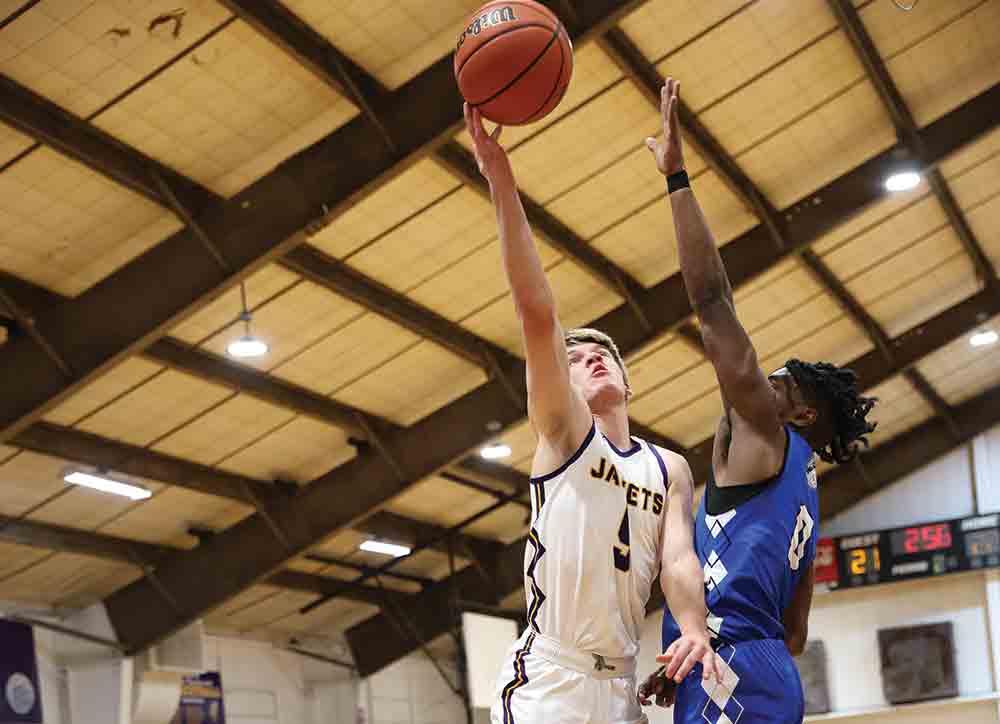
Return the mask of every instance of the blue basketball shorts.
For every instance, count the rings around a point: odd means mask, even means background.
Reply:
[[[772,639],[723,644],[716,652],[723,675],[723,682],[717,683],[714,677],[703,681],[700,665],[679,685],[674,710],[674,724],[801,724],[804,717],[804,697],[800,678],[794,662],[783,641]]]

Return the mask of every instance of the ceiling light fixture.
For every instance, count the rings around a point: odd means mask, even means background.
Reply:
[[[885,188],[891,192],[897,192],[910,190],[918,186],[921,180],[920,174],[912,170],[908,170],[895,173],[889,176],[885,182]]]
[[[987,346],[996,343],[998,339],[998,332],[991,330],[985,330],[973,334],[970,338],[970,344],[974,347],[978,347]]]
[[[142,500],[150,497],[152,493],[148,489],[135,485],[114,480],[102,474],[90,473],[78,470],[72,470],[64,474],[64,480],[69,483],[91,488],[99,491],[127,497],[133,500]]]
[[[487,460],[501,459],[509,457],[511,454],[511,449],[508,445],[502,444],[492,444],[481,448],[480,455]]]
[[[364,551],[399,557],[408,555],[411,551],[410,547],[374,540],[366,540],[360,544],[359,549]]]
[[[229,344],[227,348],[227,353],[234,358],[250,358],[264,356],[268,351],[268,345],[253,335],[251,331],[251,322],[252,318],[247,306],[245,287],[241,281],[240,287],[242,307],[242,311],[238,319],[244,322],[244,335]]]

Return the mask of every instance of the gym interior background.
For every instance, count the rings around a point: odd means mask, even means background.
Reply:
[[[230,723],[461,722],[483,718],[482,703],[467,696],[489,643],[459,629],[463,611],[518,625],[532,435],[525,422],[523,368],[516,320],[500,267],[493,213],[465,133],[449,54],[474,0],[5,0],[0,3],[0,591],[4,704],[47,724],[207,722],[223,706]],[[633,433],[685,454],[703,481],[720,402],[680,281],[664,191],[642,139],[659,132],[658,87],[666,73],[681,79],[688,168],[736,288],[737,307],[768,370],[792,355],[854,365],[866,390],[880,399],[872,444],[855,465],[821,471],[823,585],[814,603],[807,660],[811,721],[1000,721],[1000,347],[1000,130],[1000,0],[551,0],[574,40],[574,77],[564,100],[543,122],[504,132],[565,324],[597,326],[615,336],[631,367]],[[651,600],[641,661],[648,672],[658,644],[661,596]],[[888,191],[887,178],[917,172],[909,189]],[[80,484],[130,484],[115,495]]]

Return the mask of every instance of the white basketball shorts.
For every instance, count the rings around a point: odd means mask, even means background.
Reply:
[[[491,711],[491,724],[647,724],[647,720],[636,698],[635,659],[605,659],[597,655],[566,649],[556,642],[528,629],[509,650],[497,682],[496,695]]]

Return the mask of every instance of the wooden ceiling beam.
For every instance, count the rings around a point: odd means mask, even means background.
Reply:
[[[828,292],[851,319],[862,328],[869,339],[886,359],[888,366],[897,367],[890,338],[881,326],[817,255],[810,250],[806,250],[799,256],[816,281]],[[930,383],[917,368],[911,366],[905,369],[903,374],[917,392],[935,411],[939,417],[948,422],[957,438],[961,434],[955,422],[951,409]]]
[[[395,152],[396,146],[388,128],[378,114],[388,103],[389,90],[348,57],[327,41],[325,37],[315,30],[277,0],[219,0],[234,14],[293,57],[304,67],[326,82],[335,90],[351,99],[360,109],[380,135],[390,151]]]
[[[126,145],[89,122],[80,118],[6,76],[0,75],[0,120],[21,132],[98,172],[117,183],[166,208],[171,207],[156,179],[157,175],[168,184],[180,202],[196,216],[211,205],[220,203],[222,199],[196,182]]]
[[[851,0],[827,0],[829,6],[842,30],[849,40],[856,55],[892,121],[899,139],[921,166],[925,166],[926,149],[922,140],[919,127],[880,55],[857,10]],[[924,176],[970,259],[980,280],[988,287],[1000,294],[995,268],[968,223],[942,174],[935,168],[928,168]]]
[[[128,175],[128,187],[141,189],[147,198],[177,213],[226,274],[229,270],[228,262],[209,234],[182,203],[180,189],[187,189],[186,198],[196,199],[195,206],[204,207],[216,199],[209,190],[109,136],[87,122],[69,115],[55,104],[9,81],[5,83],[18,93],[32,97],[32,103],[12,107],[8,113],[16,116],[28,109],[33,114],[19,124],[43,143],[57,135],[61,141],[57,149],[117,182]],[[277,261],[281,266],[398,324],[420,336],[433,341],[494,375],[501,368],[517,363],[517,358],[505,349],[366,276],[309,244],[292,249]],[[387,427],[387,422],[279,380],[191,348],[177,340],[161,339],[143,351],[146,355],[169,366],[230,386],[237,385],[249,394],[332,423],[360,439],[367,439],[367,426],[377,431]],[[615,292],[630,300],[640,320],[644,319],[641,309],[633,303],[642,286],[593,249],[538,205],[527,201],[542,232],[565,240],[562,248],[584,266],[595,270]],[[633,433],[663,447],[683,452],[679,443],[633,420]],[[469,164],[468,153],[455,143],[451,154],[440,157],[445,164],[458,153],[459,163]],[[484,184],[472,160],[471,183]],[[61,119],[67,119],[68,128],[58,135]],[[55,300],[36,311],[40,312],[56,305]],[[313,55],[323,55],[319,48]]]
[[[400,466],[371,453],[361,455],[303,488],[286,509],[275,514],[293,517],[288,548],[274,547],[269,527],[261,516],[252,516],[219,536],[210,552],[197,549],[174,558],[158,570],[159,581],[175,596],[183,613],[176,613],[149,584],[137,583],[121,589],[105,599],[113,623],[130,650],[142,650],[253,583],[323,539],[374,511],[417,481],[453,463],[483,441],[487,422],[506,427],[523,419],[523,407],[512,399],[508,387],[493,379],[426,417],[403,433],[386,435],[383,444]],[[786,249],[775,249],[767,230],[757,227],[724,247],[721,252],[735,287],[748,281],[883,197],[882,178],[897,149],[889,149],[824,187],[784,213],[787,221]],[[991,89],[922,130],[935,163],[995,126],[1000,112],[999,89]],[[651,312],[654,330],[668,330],[691,314],[681,278],[676,275],[644,291],[644,307]],[[612,335],[626,355],[657,337],[638,326],[628,305],[622,305],[592,323]],[[524,370],[520,363],[503,372],[523,400]],[[210,575],[224,563],[231,574],[224,578]]]
[[[141,352],[145,358],[168,367],[246,394],[254,398],[339,427],[355,439],[357,445],[367,439],[369,430],[380,431],[403,429],[393,422],[321,395],[272,375],[231,361],[187,344],[175,338],[163,337]],[[11,296],[28,311],[28,323],[39,312],[56,307],[71,300],[0,270],[0,288],[12,289]],[[528,480],[523,474],[496,463],[485,464],[478,456],[470,456],[467,461],[471,469],[480,469],[499,481]],[[307,276],[311,278],[326,274],[322,265],[328,261],[304,262],[302,269],[308,267]],[[296,259],[318,259],[309,247],[300,247],[304,254],[293,253]],[[404,297],[398,295],[401,303],[416,306]],[[455,480],[471,488],[464,480]],[[372,303],[376,306],[380,301],[373,298]],[[24,439],[31,438],[30,432]]]
[[[241,275],[248,274],[301,241],[297,231],[350,203],[356,194],[385,179],[399,166],[387,154],[374,151],[379,141],[365,121],[348,124],[326,140],[299,154],[220,208],[199,219]],[[238,279],[222,279],[191,234],[182,233],[165,242],[42,322],[58,330],[78,359],[73,367],[83,371],[77,385],[160,334],[179,315]],[[219,538],[212,554],[182,555],[159,577],[167,586],[182,587],[196,567],[222,556],[232,559],[232,576],[181,597],[182,613],[156,611],[164,602],[153,603],[147,623],[128,622],[127,607],[118,607],[113,618],[131,645],[142,648],[198,614],[209,600],[217,602],[255,582],[275,565],[276,552],[258,549],[254,542],[273,547],[270,532],[261,529],[256,515]],[[293,508],[308,521],[291,542],[294,549],[334,530],[357,509],[368,510],[404,485],[393,466],[371,454],[327,478]],[[450,459],[458,445],[468,450],[482,439],[481,430],[468,430],[468,421],[490,412],[501,424],[519,419],[519,411],[511,408],[498,384],[490,383],[428,419],[439,429],[451,431],[446,451],[425,451],[427,426],[417,435],[389,442],[414,456],[395,456],[424,471]],[[448,63],[439,63],[392,95],[401,112],[405,105],[425,103],[421,113],[386,114],[404,135],[403,153],[412,154],[450,134],[460,121],[457,99],[452,109],[444,100],[454,95]],[[23,388],[2,390],[9,404],[2,421],[8,434],[70,390],[54,382],[36,355],[14,341],[8,347],[10,364]],[[879,193],[863,187],[841,188],[841,196],[825,198],[840,215],[820,220],[802,211],[789,222],[798,234],[831,228],[843,215],[844,206],[854,208],[878,198]],[[972,115],[971,108],[948,115],[951,122],[962,121],[959,131],[942,134],[938,149],[956,146],[992,122],[989,113]],[[371,473],[360,493],[337,514],[325,504],[339,479],[360,480],[358,473]],[[151,270],[184,263],[190,275],[168,290],[150,289]],[[664,305],[651,304],[656,329],[672,316],[674,294],[668,284],[647,292]],[[597,32],[614,19],[604,3],[587,3],[584,25]],[[751,251],[736,268],[757,273],[775,258]],[[101,330],[97,324],[104,306],[120,313],[114,330]],[[142,585],[117,593],[107,601],[112,609],[134,595],[142,596]],[[884,159],[880,157],[855,172],[857,176]],[[147,304],[129,306],[127,301],[142,296]],[[517,380],[524,370],[514,368],[507,377]],[[630,7],[616,6],[614,11],[626,12]],[[810,218],[811,229],[800,222]],[[633,332],[632,342],[643,335]]]
[[[1000,313],[1000,298],[986,289],[958,303],[891,340],[888,346],[892,354],[888,356],[877,347],[846,364],[858,375],[861,391],[871,390],[896,375],[904,374],[921,360],[944,346],[973,331],[985,320]],[[691,449],[698,453],[692,457],[696,460],[710,459],[714,438],[709,436]],[[697,469],[691,464],[697,480],[704,480],[708,470],[707,465]]]
[[[963,436],[959,441],[954,438],[945,422],[935,418],[866,453],[863,457],[870,483],[861,482],[852,466],[841,466],[820,476],[821,506],[824,518],[836,515],[876,489],[882,489],[1000,422],[1000,387],[995,387],[956,407],[954,414],[961,425]],[[416,649],[413,638],[393,629],[381,613],[348,629],[345,634],[361,677],[368,677]],[[461,571],[451,580],[441,581],[415,597],[409,609],[413,626],[426,641],[448,631],[451,624],[448,596],[457,590],[460,596],[475,603],[491,605],[472,571]],[[524,585],[522,572],[525,538],[504,547],[496,561],[492,572],[501,596],[512,595]],[[664,606],[659,586],[654,585],[648,612]]]
[[[783,226],[780,216],[774,207],[691,109],[681,100],[678,111],[678,119],[687,141],[691,143],[708,165],[725,185],[742,201],[746,208],[758,218],[770,234],[772,242],[779,248],[785,247]],[[656,68],[643,54],[639,48],[623,30],[615,26],[598,40],[599,46],[607,53],[644,97],[659,111],[660,107],[660,93],[665,81]]]
[[[636,323],[651,331],[651,324],[647,313],[640,301],[644,288],[641,283],[602,254],[525,193],[521,192],[520,196],[530,225],[563,254],[571,259],[609,291],[622,297],[635,316]],[[486,200],[491,200],[487,180],[479,173],[474,156],[457,142],[451,141],[437,150],[435,157],[454,177]],[[634,419],[629,419],[630,432],[652,443],[686,455],[685,446]]]
[[[374,281],[312,247],[299,247],[286,255],[283,265],[305,277],[386,316],[422,336],[436,341],[491,373],[491,360],[501,360],[509,365],[511,355],[500,346],[470,333],[463,328]],[[385,105],[387,90],[380,82],[345,56],[311,28],[274,0],[222,0],[231,10],[294,57],[317,77],[339,89],[350,88],[360,89],[351,94],[370,112],[370,119],[381,129],[385,130],[371,107]],[[609,290],[627,300],[640,323],[648,327],[649,323],[636,298],[643,288],[639,282],[587,243],[535,201],[521,194],[530,223],[557,248],[572,259]],[[434,157],[461,182],[488,199],[489,189],[470,153],[454,140],[437,149]],[[682,445],[632,420],[633,432],[663,447],[683,452]]]
[[[46,422],[39,422],[19,434],[10,442],[19,448],[101,469],[110,470],[141,478],[151,479],[170,485],[252,506],[258,501],[279,505],[291,493],[271,483],[190,462],[152,450]],[[439,536],[443,528],[382,510],[355,522],[352,529],[394,541],[417,544]],[[451,535],[459,551],[486,552],[494,542],[455,531]],[[447,553],[447,544],[442,542],[434,547],[440,552]],[[527,477],[515,471],[510,476],[521,475],[527,487]]]
[[[709,165],[770,233],[772,240],[780,250],[786,246],[784,224],[778,212],[763,193],[682,100],[679,107],[679,121],[686,134]],[[818,255],[806,247],[798,251],[803,264],[813,277],[837,302],[847,315],[855,321],[892,365],[893,361],[889,337],[877,322],[855,298]],[[660,108],[660,91],[665,81],[623,30],[614,27],[599,42],[642,93],[656,108]],[[946,420],[953,420],[948,406],[918,370],[910,368],[905,373],[920,395]],[[890,80],[890,91],[895,94],[892,107],[910,117]],[[916,127],[911,118],[909,134],[913,137]],[[849,0],[843,0],[856,14]]]
[[[84,555],[139,567],[155,567],[157,562],[184,549],[171,546],[152,544],[84,530],[6,516],[0,516],[0,541],[44,550]],[[315,574],[308,574],[291,570],[282,570],[267,580],[268,584],[296,591],[324,594],[343,586],[348,582]],[[342,594],[345,598],[380,605],[381,600],[378,589],[369,586],[361,587],[347,587]],[[400,597],[407,598],[413,594],[397,593]]]
[[[208,467],[160,453],[153,450],[98,436],[87,432],[42,421],[18,433],[9,443],[22,449],[101,469],[114,471],[132,476],[155,480],[200,493],[229,499],[247,505],[252,505],[247,492],[262,500],[276,499],[282,495],[276,486],[266,482]]]

